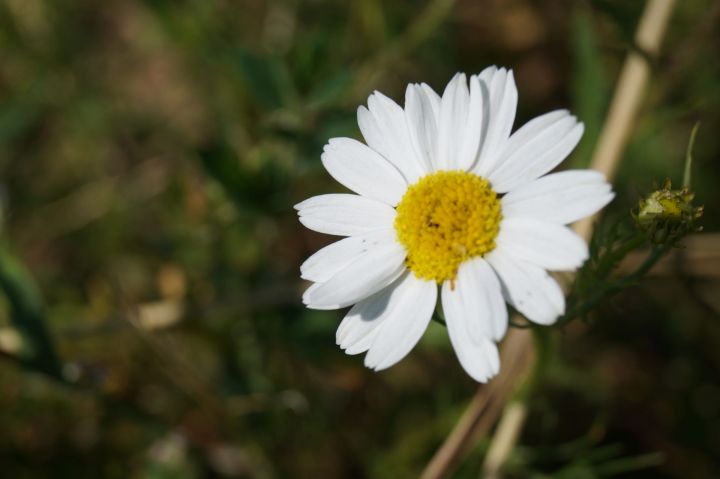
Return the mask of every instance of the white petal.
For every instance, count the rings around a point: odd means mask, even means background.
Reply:
[[[474,75],[470,77],[470,92],[467,118],[463,125],[464,131],[460,148],[455,167],[458,169],[469,170],[475,162],[478,155],[482,133],[484,117],[483,100],[483,94],[478,75]]]
[[[566,226],[529,218],[504,218],[500,225],[500,231],[496,239],[497,248],[514,258],[530,262],[542,268],[550,270],[573,270],[579,267],[588,257],[588,247],[584,240]]]
[[[424,174],[421,162],[416,156],[411,142],[403,109],[392,100],[378,92],[376,92],[368,98],[368,108],[360,107],[358,111],[358,123],[362,133],[368,145],[397,167],[409,184],[416,182],[418,178]]]
[[[359,302],[350,309],[338,328],[336,336],[336,342],[348,354],[357,354],[367,351],[373,343],[380,325],[393,313],[388,307],[394,293],[397,297],[393,300],[396,304],[398,300],[395,290],[405,280],[405,274],[389,286],[375,294]]]
[[[425,171],[429,172],[434,170],[433,163],[437,155],[436,149],[437,131],[437,118],[435,110],[438,106],[433,107],[433,99],[421,85],[409,84],[406,91],[405,113],[411,140],[417,156],[422,163]],[[435,92],[431,92],[436,96]]]
[[[405,269],[404,261],[405,257],[405,250],[396,241],[369,249],[326,281],[322,283],[316,283],[306,290],[302,301],[311,309],[335,309],[351,305],[373,294],[393,282]]]
[[[455,352],[461,364],[467,373],[478,382],[486,382],[498,373],[500,364],[498,350],[493,340],[487,337],[474,338],[468,331],[474,329],[478,321],[477,311],[473,311],[471,307],[467,302],[463,303],[458,298],[456,292],[451,290],[449,282],[443,284],[442,299],[448,333]]]
[[[380,229],[392,228],[396,213],[395,209],[384,203],[361,196],[349,194],[327,194],[313,197],[296,205],[295,208],[298,212],[300,222],[308,228],[321,233],[344,236],[358,235]]]
[[[566,158],[578,143],[583,133],[584,127],[576,118],[565,111],[558,111],[546,114],[529,122],[512,135],[502,153],[499,162],[487,176],[496,192],[504,193],[510,191],[543,175],[553,169]]]
[[[498,248],[485,256],[500,278],[507,298],[516,309],[530,320],[539,324],[552,324],[565,311],[565,300],[562,290],[554,279],[543,269],[533,264],[518,260],[513,258]]]
[[[378,326],[354,343],[348,346],[344,349],[345,353],[349,355],[355,355],[364,353],[368,351],[372,346],[377,336],[379,329],[379,324]]]
[[[601,209],[613,199],[614,195],[611,191],[611,185],[606,182],[605,177],[602,173],[590,170],[570,170],[544,176],[509,192],[502,199],[502,213],[505,218],[518,217],[531,217],[561,224],[568,224],[590,215]]]
[[[440,116],[438,128],[438,140],[437,163],[439,170],[452,170],[457,169],[459,151],[467,118],[468,111],[469,93],[465,74],[457,73],[448,84],[442,96],[440,107]]]
[[[516,113],[518,94],[514,79],[513,72],[505,69],[492,66],[485,69],[479,74],[480,83],[484,96],[485,113],[484,118],[485,124],[479,156],[474,170],[478,175],[486,177],[496,163],[501,152],[511,132]]]
[[[457,74],[448,85],[441,100],[438,133],[437,169],[452,170],[468,170],[473,164],[477,156],[482,134],[483,110],[483,93],[478,76],[473,75],[470,79],[470,91],[464,74]]]
[[[344,238],[320,249],[306,260],[300,267],[301,278],[315,282],[325,282],[361,255],[367,252],[371,248],[390,243],[395,241],[395,232],[391,229],[383,229],[360,235]]]
[[[491,340],[484,337],[480,343],[471,342],[467,336],[463,334],[462,325],[451,325],[452,321],[448,319],[448,331],[454,351],[460,362],[464,370],[475,380],[482,383],[485,383],[492,378],[497,375],[500,369],[500,360],[497,345]]]
[[[376,337],[365,359],[365,366],[379,371],[395,364],[406,356],[419,340],[426,329],[434,310],[437,298],[437,286],[435,282],[420,280],[413,274],[408,272],[392,292],[385,308],[381,314],[387,317],[376,333]]]
[[[441,99],[439,95],[428,85],[426,83],[422,83],[421,86],[426,95],[430,102],[435,118],[439,118],[440,112],[440,105]]]
[[[443,307],[446,316],[463,317],[467,329],[466,333],[474,343],[480,344],[483,338],[487,338],[500,341],[506,332],[508,320],[507,309],[501,291],[500,283],[491,266],[482,258],[476,258],[461,264],[453,288],[451,282],[447,281],[443,284],[442,295]]]
[[[402,175],[397,169],[378,153],[359,141],[348,138],[333,138],[325,147],[321,158],[324,166],[333,178],[351,190],[363,196],[395,206],[400,200],[406,189],[407,185]]]
[[[561,120],[568,122],[573,118],[568,110],[564,109],[558,109],[538,116],[530,120],[519,128],[516,132],[512,134],[508,141],[504,146],[502,152],[504,156],[516,150],[543,133]]]

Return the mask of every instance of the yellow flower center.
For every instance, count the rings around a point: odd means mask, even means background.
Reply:
[[[441,283],[446,280],[454,281],[460,264],[468,259],[486,254],[495,248],[495,239],[498,233],[501,216],[500,201],[487,180],[474,174],[461,171],[440,171],[424,177],[408,188],[397,207],[397,214],[394,224],[399,241],[407,251],[406,266],[419,278]]]

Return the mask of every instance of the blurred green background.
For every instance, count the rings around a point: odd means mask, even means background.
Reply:
[[[440,91],[456,71],[476,72],[493,63],[514,69],[520,94],[516,126],[547,110],[567,106],[586,123],[586,136],[568,164],[586,166],[644,1],[441,0],[400,2],[319,0],[1,0],[0,5],[0,379],[0,477],[147,478],[244,477],[416,477],[454,423],[477,387],[458,365],[442,327],[433,323],[419,346],[399,365],[381,374],[364,370],[361,357],[347,357],[335,346],[334,331],[344,313],[304,310],[298,264],[331,238],[308,231],[298,224],[291,206],[310,195],[339,190],[318,161],[324,143],[333,136],[359,137],[354,111],[375,88],[402,102],[406,83],[425,81]],[[508,466],[509,477],[615,477],[720,478],[720,346],[718,241],[703,241],[710,252],[700,271],[683,263],[651,277],[603,305],[588,324],[574,323],[552,334],[555,352],[543,383],[533,395],[528,423]],[[695,149],[694,190],[706,208],[705,231],[718,231],[720,203],[720,1],[678,1],[660,57],[653,60],[652,81],[615,183],[618,198],[607,210],[608,217],[626,219],[637,200],[668,176],[679,183],[689,133],[696,120],[702,122]],[[477,477],[487,444],[483,438],[453,477]]]

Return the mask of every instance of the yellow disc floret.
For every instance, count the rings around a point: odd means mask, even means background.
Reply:
[[[446,280],[454,281],[460,264],[468,259],[486,254],[495,248],[495,239],[498,233],[501,216],[500,202],[487,180],[474,174],[461,171],[439,171],[422,178],[407,190],[397,207],[397,214],[394,224],[399,241],[407,251],[407,267],[419,278],[441,283]]]

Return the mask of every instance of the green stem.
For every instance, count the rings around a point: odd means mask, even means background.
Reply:
[[[699,129],[700,123],[701,122],[697,122],[694,126],[691,132],[690,137],[687,148],[684,168],[683,183],[683,188],[690,188],[691,180],[691,172],[693,157],[693,150],[698,129]]]
[[[640,246],[647,242],[646,236],[642,233],[639,232],[634,235],[623,245],[605,256],[598,268],[597,275],[600,278],[605,278],[611,271],[626,255]]]
[[[667,245],[662,245],[653,249],[642,264],[634,271],[628,275],[607,285],[597,289],[593,295],[579,306],[572,309],[565,314],[558,322],[566,322],[577,317],[583,316],[596,308],[598,304],[628,287],[634,284],[644,276],[671,247]]]

